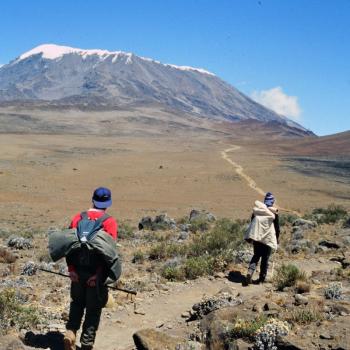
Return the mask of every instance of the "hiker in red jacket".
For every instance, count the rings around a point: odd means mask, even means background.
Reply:
[[[64,341],[65,350],[75,350],[76,333],[80,326],[85,310],[85,319],[83,324],[81,338],[81,350],[92,350],[100,320],[102,309],[106,304],[108,300],[108,288],[104,283],[107,277],[107,272],[101,257],[89,253],[87,261],[82,262],[82,252],[78,251],[66,257],[71,284],[71,300],[69,318],[66,327],[67,330],[65,334]],[[102,220],[101,228],[115,240],[117,237],[117,222],[113,217],[106,215],[106,209],[112,205],[111,191],[103,187],[99,187],[94,191],[92,199],[93,207],[86,211],[75,215],[69,227],[79,229],[79,224],[81,224],[86,220],[91,221]]]

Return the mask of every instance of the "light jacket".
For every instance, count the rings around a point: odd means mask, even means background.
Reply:
[[[91,240],[85,243],[87,248],[92,252],[100,256],[107,267],[109,282],[113,282],[119,279],[121,272],[121,262],[117,252],[116,244],[113,238],[102,230],[100,230]],[[75,252],[80,249],[82,244],[79,240],[76,233],[76,229],[64,229],[66,230],[52,232],[49,236],[49,254],[54,262]]]
[[[277,242],[276,233],[274,225],[275,214],[277,213],[277,209],[273,207],[268,207],[263,203],[259,201],[255,201],[255,204],[253,210],[253,218],[248,228],[245,233],[244,238],[246,241],[251,242],[253,241],[260,242],[269,246],[274,250],[277,250],[278,245]]]

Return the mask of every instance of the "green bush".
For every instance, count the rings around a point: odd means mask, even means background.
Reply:
[[[239,249],[243,241],[244,222],[233,221],[228,219],[222,219],[217,221],[211,230],[200,235],[194,237],[192,242],[185,244],[177,244],[164,241],[157,244],[152,247],[149,252],[149,259],[154,260],[163,260],[178,257],[184,257],[182,265],[174,267],[164,267],[162,271],[162,276],[170,280],[194,279],[202,275],[212,274],[216,271],[222,271],[234,258],[234,250]]]
[[[299,270],[296,266],[291,264],[287,264],[287,265],[284,264],[278,268],[277,269],[274,277],[273,280],[274,285],[277,289],[277,290],[281,291],[286,287],[291,287],[296,285],[297,281],[302,281],[306,280],[306,276],[305,272]]]
[[[241,225],[228,219],[222,219],[217,221],[213,229],[210,231],[199,237],[195,237],[193,243],[190,245],[189,250],[191,256],[200,256],[204,254],[208,254],[212,256],[221,255],[225,252],[229,253],[230,256],[232,256],[231,252],[239,247],[243,242],[243,230]]]
[[[288,224],[292,224],[298,217],[296,215],[290,214],[279,214],[279,224],[282,228],[282,226],[286,226]]]
[[[173,243],[161,242],[151,248],[149,252],[149,259],[152,260],[159,260],[171,258],[178,256],[185,256],[187,251],[187,246]]]
[[[5,289],[0,292],[0,334],[6,334],[10,329],[14,329],[18,330],[29,327],[32,327],[40,323],[40,314],[37,308],[26,306],[22,303],[15,290],[11,289]]]
[[[187,279],[196,279],[196,278],[204,275],[211,274],[213,271],[212,258],[209,256],[200,256],[198,257],[192,257],[187,259],[183,267],[185,275]]]
[[[319,224],[330,224],[335,223],[341,220],[345,220],[348,216],[348,214],[345,208],[341,206],[333,204],[332,204],[326,208],[316,208],[312,211],[312,215],[316,220]]]
[[[194,233],[207,231],[209,228],[209,223],[207,219],[200,217],[198,217],[190,222],[190,229],[189,227],[190,232]]]
[[[118,227],[118,238],[121,239],[130,239],[134,238],[134,230],[132,226],[131,226],[127,223],[120,223]]]
[[[185,279],[184,269],[182,267],[176,266],[164,266],[161,273],[162,277],[163,277],[170,281],[181,281]]]
[[[142,264],[144,262],[145,258],[145,256],[143,252],[139,250],[135,252],[132,260],[133,263]]]

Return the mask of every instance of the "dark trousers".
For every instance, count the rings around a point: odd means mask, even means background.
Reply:
[[[268,268],[269,260],[272,250],[272,248],[267,245],[263,244],[264,243],[254,241],[253,244],[254,250],[254,254],[250,262],[248,270],[248,274],[253,275],[255,271],[260,259],[261,259],[260,271],[259,280],[263,282],[266,278]]]
[[[82,329],[81,340],[81,345],[93,346],[100,320],[102,309],[106,304],[108,300],[108,287],[98,282],[97,287],[88,287],[86,284],[86,280],[82,280],[77,283],[71,283],[71,301],[70,306],[69,319],[65,327],[70,330],[77,331],[80,327],[85,310],[85,317]]]

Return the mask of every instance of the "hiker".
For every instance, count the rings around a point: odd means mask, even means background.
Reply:
[[[71,251],[66,257],[69,275],[71,280],[71,299],[69,317],[66,327],[66,332],[64,338],[64,342],[65,350],[75,350],[76,333],[80,326],[85,310],[85,317],[80,340],[81,342],[81,350],[92,350],[100,320],[102,309],[106,304],[108,300],[108,289],[105,283],[108,276],[108,268],[101,254],[94,253],[88,249],[84,250],[82,246],[82,248]],[[85,233],[91,231],[88,224],[97,225],[97,228],[105,231],[99,237],[100,241],[104,244],[104,252],[113,248],[111,246],[117,238],[117,222],[113,217],[106,214],[106,209],[112,205],[111,191],[103,187],[99,187],[94,191],[92,199],[93,207],[85,212],[77,214],[72,220],[70,228]],[[88,239],[79,237],[80,243]],[[106,238],[108,234],[112,239]]]
[[[278,212],[277,208],[273,206],[275,202],[275,198],[271,192],[267,192],[264,199],[264,203],[256,200],[254,206],[250,224],[245,234],[244,239],[248,242],[253,244],[254,254],[250,262],[245,282],[245,286],[252,283],[252,277],[261,258],[259,279],[255,283],[264,283],[267,275],[269,260],[271,253],[277,249],[280,232]]]

